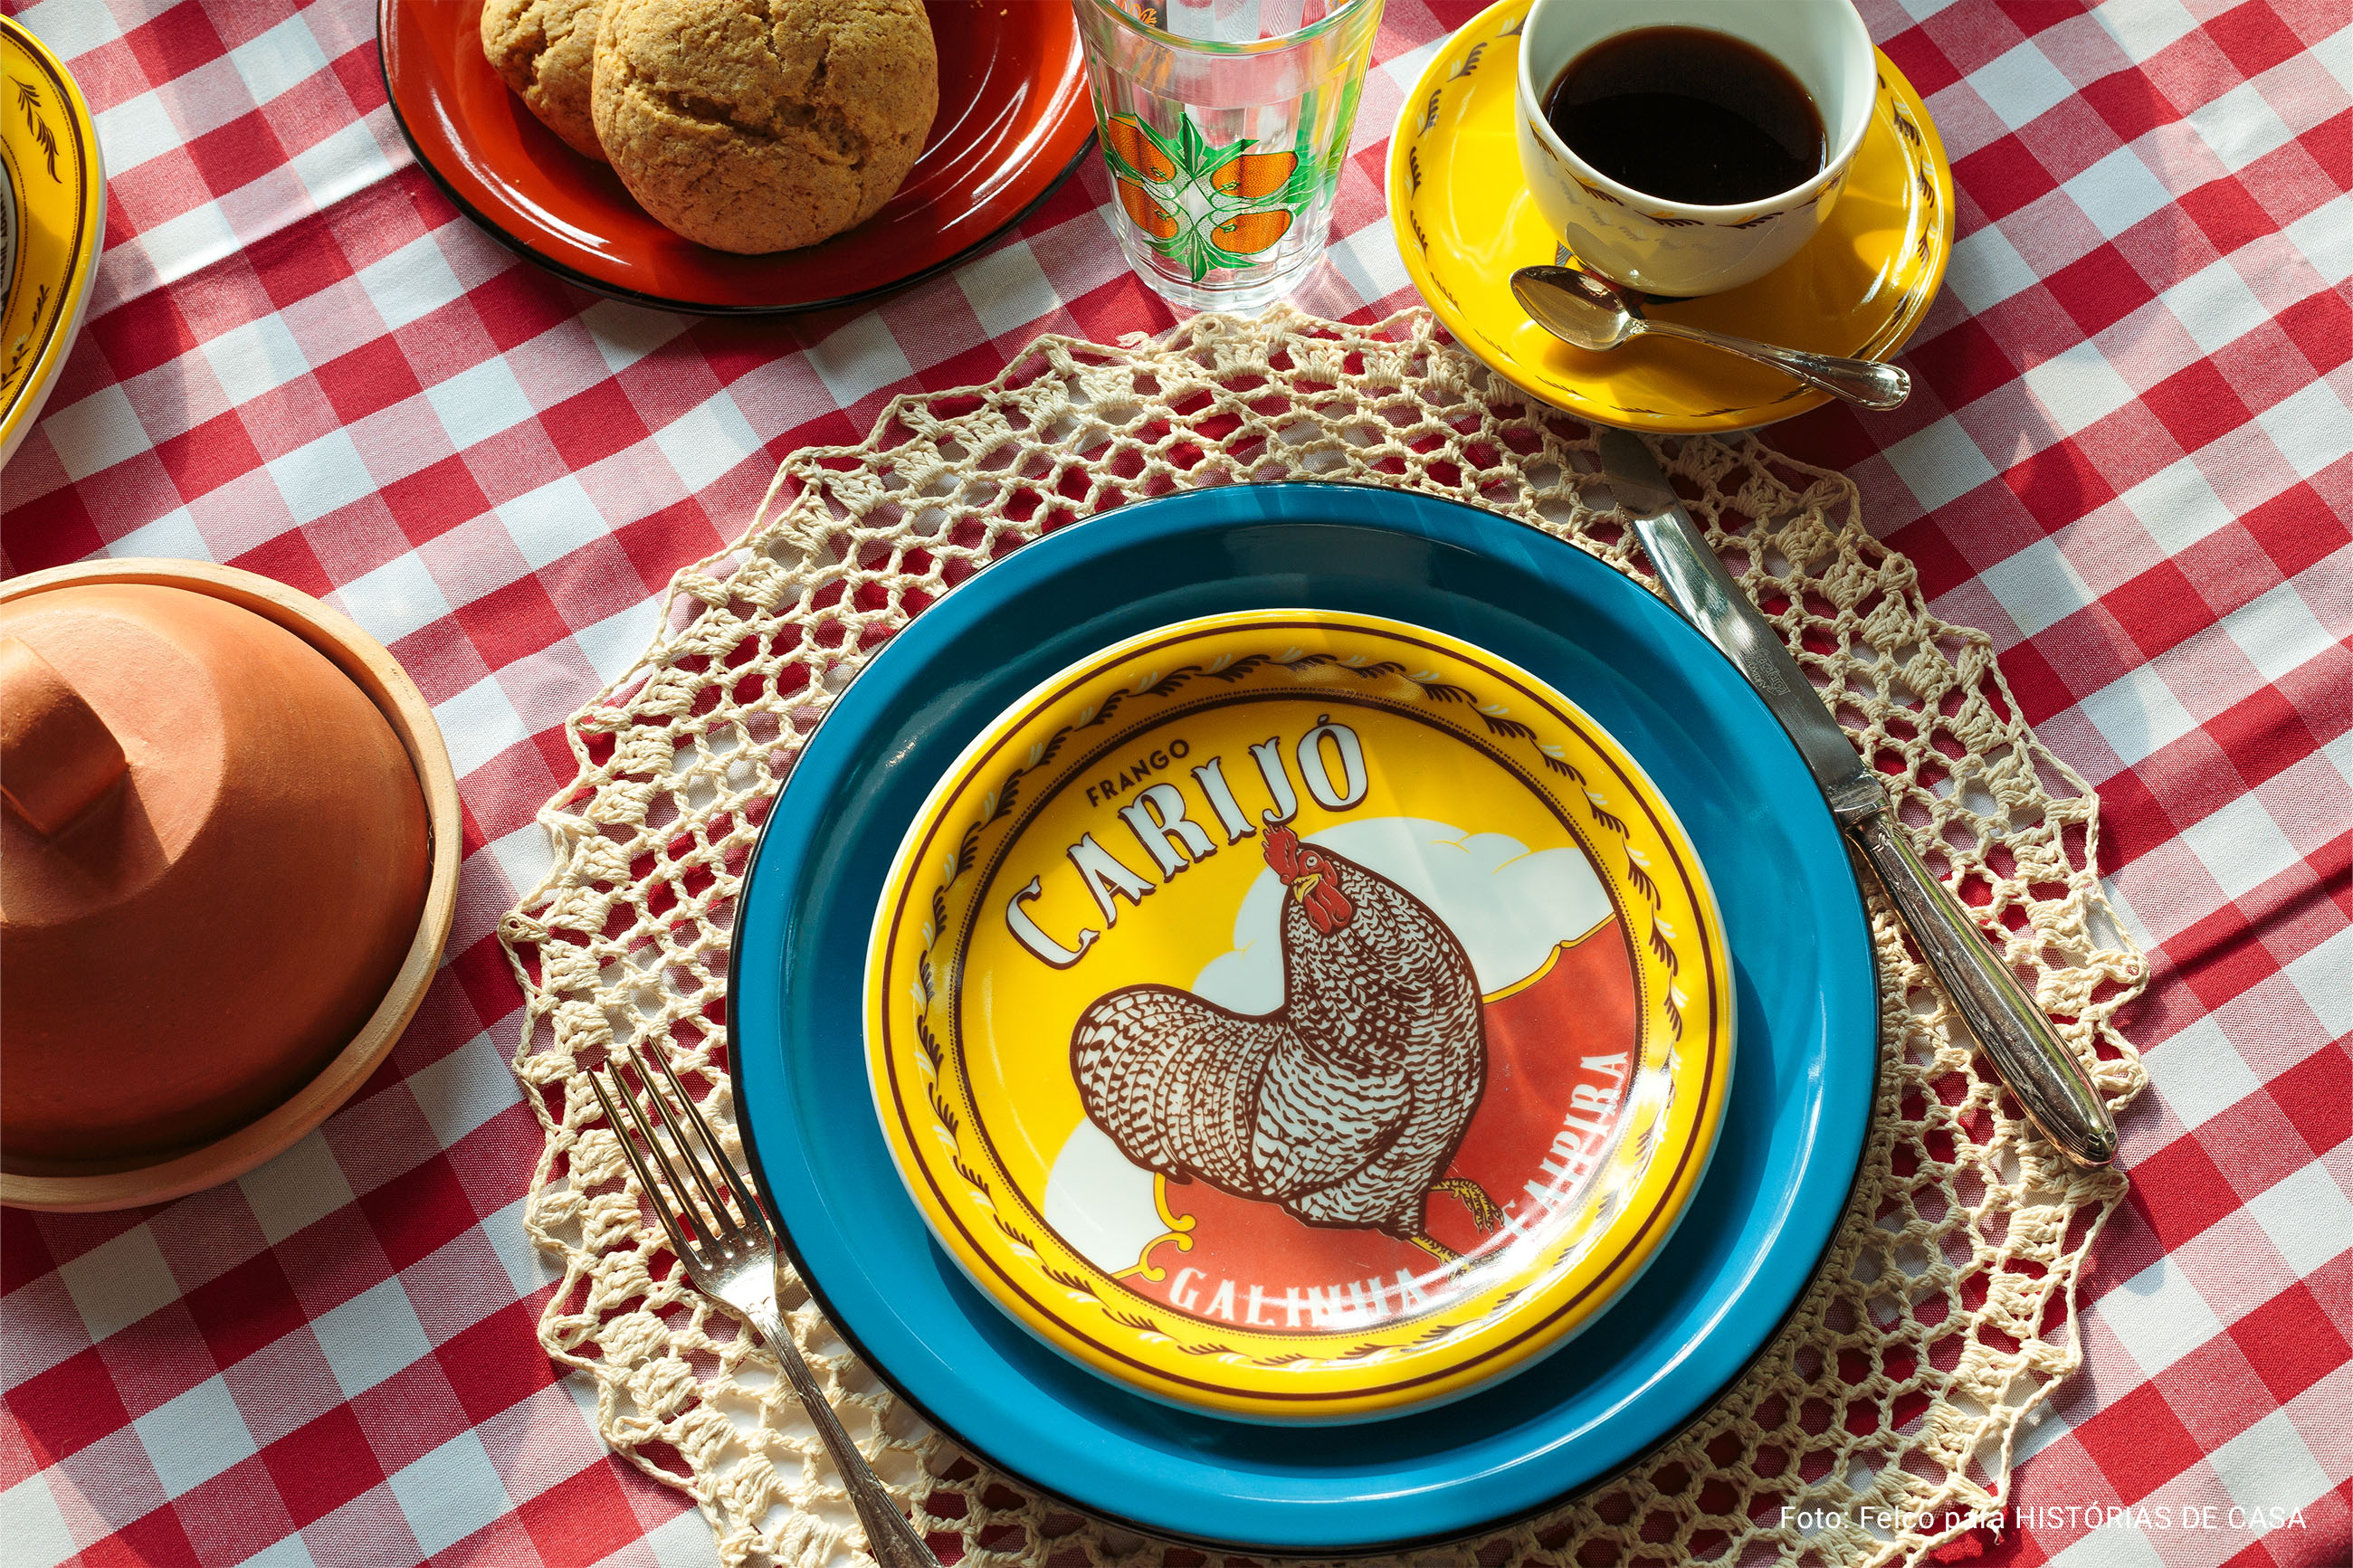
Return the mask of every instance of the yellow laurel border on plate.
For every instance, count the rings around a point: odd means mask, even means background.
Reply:
[[[1658,791],[1631,758],[1572,702],[1507,663],[1446,635],[1377,616],[1270,610],[1179,623],[1108,648],[1039,686],[977,736],[934,789],[900,847],[878,907],[866,973],[867,1068],[883,1132],[903,1181],[944,1247],[1000,1308],[1071,1359],[1157,1399],[1252,1420],[1361,1420],[1461,1395],[1542,1355],[1595,1318],[1656,1254],[1702,1177],[1720,1124],[1733,1061],[1733,999],[1721,918],[1695,852]],[[1577,1214],[1537,1265],[1492,1278],[1464,1298],[1411,1319],[1344,1335],[1211,1324],[1167,1310],[1063,1245],[970,1130],[979,1114],[962,1069],[954,1012],[959,943],[994,856],[1018,835],[1035,804],[1034,775],[1065,776],[1095,752],[1187,710],[1203,692],[1246,693],[1259,689],[1410,711],[1508,766],[1568,818],[1626,927],[1640,1000],[1641,1054],[1614,1143],[1579,1194]]]
[[[71,345],[88,305],[105,231],[103,158],[87,103],[64,65],[19,21],[0,16],[0,150],[12,184],[16,230],[5,304],[0,310],[0,463],[5,461],[29,430]]]
[[[1386,184],[1398,248],[1416,288],[1455,339],[1514,387],[1547,404],[1601,422],[1664,435],[1746,429],[1807,412],[1829,397],[1705,346],[1649,337],[1604,353],[1572,349],[1528,321],[1507,290],[1513,268],[1571,258],[1530,208],[1508,233],[1514,200],[1525,189],[1514,137],[1518,36],[1531,0],[1501,0],[1459,29],[1430,64],[1405,102],[1391,138]],[[1796,347],[1881,360],[1894,354],[1924,317],[1942,282],[1954,240],[1954,194],[1950,165],[1926,105],[1893,61],[1878,53],[1878,100],[1845,191],[1815,244],[1839,237],[1860,210],[1844,205],[1900,195],[1905,229],[1855,310],[1870,307],[1877,324],[1859,335],[1828,318],[1774,311],[1771,301],[1805,254],[1762,279],[1719,296],[1651,305],[1654,316]],[[1497,227],[1487,236],[1468,236],[1442,217],[1433,198],[1439,181],[1472,182],[1480,197],[1470,205],[1495,215]],[[1720,393],[1666,403],[1660,382],[1682,381],[1700,393],[1752,380],[1788,385],[1772,398],[1727,401]],[[1449,151],[1464,121],[1474,113],[1500,123],[1487,131],[1493,156],[1456,159]]]

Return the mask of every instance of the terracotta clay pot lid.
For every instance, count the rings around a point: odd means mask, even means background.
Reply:
[[[338,612],[268,577],[203,563],[128,559],[80,563],[0,583],[0,675],[10,693],[0,728],[10,763],[0,784],[12,855],[7,931],[15,1020],[0,1172],[0,1205],[51,1210],[100,1210],[161,1202],[237,1177],[282,1152],[336,1110],[379,1065],[414,1015],[435,973],[453,918],[461,837],[456,779],[429,706],[388,651]],[[85,992],[112,966],[150,994],[139,1008],[100,994],[85,1037],[57,973],[77,973]],[[294,984],[260,985],[235,962],[186,963],[189,950],[254,940]],[[122,672],[121,661],[152,658],[153,701]],[[66,1059],[85,1063],[91,1088],[58,1069]]]

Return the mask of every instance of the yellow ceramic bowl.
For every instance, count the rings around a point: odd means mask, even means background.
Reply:
[[[82,321],[103,241],[105,210],[103,163],[90,110],[72,78],[47,47],[14,18],[0,17],[0,77],[5,77],[5,103],[0,105],[0,155],[9,184],[13,243],[6,257],[5,301],[0,304],[0,461],[5,461],[33,426]]]
[[[1434,58],[1406,102],[1391,141],[1387,193],[1398,245],[1415,285],[1456,340],[1507,381],[1543,402],[1604,423],[1663,434],[1730,430],[1779,421],[1828,401],[1777,372],[1710,347],[1652,336],[1603,353],[1571,348],[1530,321],[1510,293],[1509,277],[1520,266],[1577,263],[1539,213],[1525,181],[1516,143],[1514,85],[1520,35],[1530,0],[1502,0],[1461,28]],[[1819,233],[1795,257],[1758,279],[1718,295],[1646,306],[1651,316],[1800,349],[1884,360],[1896,353],[1924,316],[1942,280],[1954,236],[1952,173],[1924,103],[1884,53],[1878,55],[1878,99],[1843,190]]]
[[[901,1173],[941,1242],[1000,1308],[1077,1362],[1155,1398],[1268,1422],[1362,1420],[1461,1395],[1549,1352],[1599,1313],[1662,1246],[1707,1163],[1732,1068],[1733,1005],[1724,936],[1705,876],[1672,813],[1635,763],[1569,700],[1504,660],[1440,633],[1374,616],[1272,610],[1181,623],[1104,650],[1037,689],[981,733],[934,790],[902,843],[878,910],[867,973],[868,1064],[878,1111]]]

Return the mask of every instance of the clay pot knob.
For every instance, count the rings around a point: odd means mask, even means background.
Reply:
[[[97,713],[47,660],[18,638],[0,638],[0,796],[42,835],[54,837],[106,793],[126,773],[127,762],[120,742]]]

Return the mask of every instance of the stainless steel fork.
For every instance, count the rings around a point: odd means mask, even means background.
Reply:
[[[733,1163],[662,1055],[629,1047],[625,1054],[635,1069],[643,1102],[610,1060],[605,1071],[586,1075],[602,1108],[692,1284],[749,1321],[775,1352],[844,1482],[867,1537],[870,1552],[883,1568],[939,1568],[938,1560],[914,1530],[848,1435],[809,1372],[779,1313],[776,1287],[776,1235],[750,1181]],[[648,1156],[664,1180],[657,1184]]]

